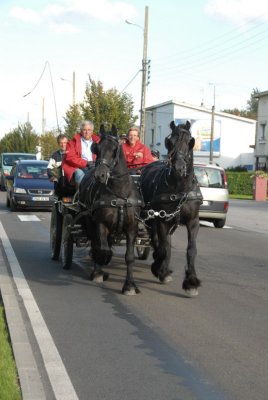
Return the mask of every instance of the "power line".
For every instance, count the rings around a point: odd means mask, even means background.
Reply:
[[[210,65],[220,60],[226,62],[228,61],[227,56],[234,55],[232,54],[240,52],[244,49],[254,45],[261,40],[258,39],[250,43],[248,43],[243,46],[237,44],[233,46],[233,50],[225,49],[217,52],[208,56],[203,57],[197,61],[193,61],[187,64],[187,63],[180,67],[180,65],[174,65],[168,68],[168,67],[155,72],[154,74],[159,75],[164,75],[168,71],[172,72],[173,70],[177,74],[186,70],[188,71],[190,67],[194,69],[199,68],[208,64]],[[263,32],[261,32],[253,36],[255,37],[262,33],[268,32],[268,29]],[[263,43],[259,46],[255,47],[255,49],[258,49],[264,45]],[[253,39],[251,38],[246,40],[241,43],[245,43],[248,41]],[[265,35],[262,40],[267,39],[268,35]],[[218,54],[217,58],[214,56]],[[202,60],[206,60],[203,63]],[[240,46],[237,48],[235,47]]]
[[[126,88],[130,85],[141,71],[141,70],[140,68],[137,72],[129,82],[120,92],[120,94],[124,92]]]
[[[256,22],[263,18],[264,16],[268,14],[268,11],[259,16],[251,19],[247,22],[239,25],[228,32],[220,35],[202,43],[190,49],[183,50],[178,53],[174,55],[174,54],[168,57],[161,57],[153,61],[155,65],[161,64],[161,60],[163,60],[164,64],[170,59],[175,58],[183,58],[185,61],[185,58],[192,57],[192,53],[194,52],[194,55],[201,53],[203,53],[208,50],[212,49],[217,48],[223,44],[232,41],[237,38],[244,36],[244,34],[256,29],[259,29],[260,26],[268,22],[265,20],[255,25],[245,31],[238,33],[232,37],[223,41],[222,44],[219,40],[220,38],[224,38],[229,35],[233,32],[237,32],[237,28],[242,28],[246,25],[248,25],[251,23]],[[210,44],[216,41],[216,44],[212,46]],[[187,57],[187,53],[191,54]]]
[[[51,84],[53,97],[54,103],[55,112],[56,116],[57,126],[58,131],[60,132],[59,124],[58,119],[57,107],[56,103],[56,99],[53,82],[51,70],[50,65],[48,61],[46,61],[42,72],[39,78],[31,91],[22,96],[25,97],[31,94],[36,88],[40,82],[42,78],[47,67],[48,67],[49,72],[50,76],[50,80]]]

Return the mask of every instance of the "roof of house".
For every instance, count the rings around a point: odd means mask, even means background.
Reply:
[[[268,91],[263,91],[265,92],[260,92],[254,95],[255,98],[260,98],[261,97],[268,96]]]
[[[211,109],[209,109],[203,106],[198,106],[189,104],[184,102],[180,102],[176,100],[170,100],[165,102],[150,106],[151,107],[146,107],[146,111],[148,111],[153,110],[157,108],[164,107],[171,104],[181,106],[186,108],[204,112],[206,112],[211,115]],[[256,120],[243,117],[237,116],[233,114],[222,112],[215,110],[215,115],[227,117],[233,119],[240,120],[249,123],[256,123]]]

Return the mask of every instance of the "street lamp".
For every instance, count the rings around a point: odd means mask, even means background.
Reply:
[[[215,111],[215,84],[211,83],[209,83],[209,85],[213,85],[213,102],[211,116],[211,127],[210,144],[210,150],[209,163],[212,164],[213,162],[214,143],[214,129]]]
[[[148,6],[146,6],[145,9],[145,17],[144,28],[141,26],[137,24],[131,22],[127,20],[125,21],[127,24],[136,26],[142,29],[143,31],[143,48],[142,69],[142,78],[141,97],[140,120],[140,139],[144,144],[145,128],[145,108],[146,100],[147,78],[147,65],[148,67],[147,54],[148,32]]]
[[[69,80],[64,78],[60,78],[61,80],[71,82],[72,84],[72,90],[73,102],[73,106],[75,106],[75,72],[73,72],[73,76],[72,81]]]

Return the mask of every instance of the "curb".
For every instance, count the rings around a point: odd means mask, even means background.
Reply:
[[[0,249],[0,291],[2,298],[10,336],[19,378],[22,395],[23,400],[41,400],[46,399],[45,392],[33,353],[30,341],[26,329],[20,308],[17,291],[15,290],[13,281],[7,268],[7,262],[5,258],[3,247],[1,242]]]

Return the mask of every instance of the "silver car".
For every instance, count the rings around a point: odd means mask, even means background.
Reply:
[[[224,169],[214,164],[210,164],[194,163],[194,169],[196,177],[200,186],[201,191],[203,196],[203,203],[200,207],[199,214],[199,219],[208,221],[213,223],[216,228],[223,228],[225,224],[226,220],[227,213],[229,205],[229,193],[227,188],[227,184],[226,175]]]

